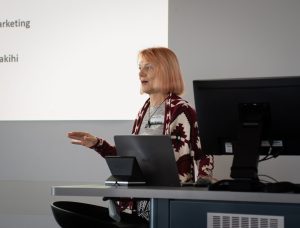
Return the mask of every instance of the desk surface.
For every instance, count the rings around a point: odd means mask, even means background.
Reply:
[[[71,186],[52,186],[52,195],[57,196],[83,196],[100,197],[104,196],[109,197],[119,197],[142,198],[169,199],[198,200],[221,201],[261,202],[278,203],[285,203],[300,204],[300,194],[286,193],[274,193],[252,192],[241,192],[219,191],[208,191],[207,188],[191,187],[144,187],[111,187],[100,185],[73,185]]]

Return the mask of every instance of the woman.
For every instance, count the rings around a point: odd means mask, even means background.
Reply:
[[[184,85],[177,57],[174,52],[167,48],[161,47],[156,48],[150,48],[140,51],[139,56],[139,77],[141,84],[141,93],[149,94],[149,98],[145,103],[139,112],[133,126],[132,133],[138,135],[170,135],[172,140],[172,144],[179,173],[179,178],[182,183],[187,182],[193,182],[200,177],[212,177],[213,158],[202,153],[201,151],[195,110],[189,106],[187,102],[180,97],[184,90]],[[72,139],[71,143],[82,145],[93,149],[103,156],[116,155],[116,148],[104,140],[85,132],[69,132],[68,137]],[[197,166],[198,174],[196,179],[194,172],[195,169],[194,164]],[[142,208],[140,215],[145,215]]]

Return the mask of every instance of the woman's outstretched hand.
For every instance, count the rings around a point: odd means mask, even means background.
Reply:
[[[91,147],[95,146],[99,141],[97,137],[94,136],[89,133],[85,132],[70,132],[66,135],[71,139],[71,143],[74,144],[85,146],[90,148]]]

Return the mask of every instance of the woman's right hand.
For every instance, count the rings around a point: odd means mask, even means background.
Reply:
[[[67,136],[71,139],[71,143],[74,144],[85,146],[89,148],[90,148],[96,145],[99,141],[100,140],[96,137],[86,132],[68,132]]]

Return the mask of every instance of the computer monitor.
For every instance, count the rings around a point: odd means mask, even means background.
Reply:
[[[198,121],[201,144],[203,152],[212,155],[234,155],[231,170],[231,178],[238,179],[258,180],[258,166],[259,156],[263,155],[267,157],[275,157],[279,155],[300,155],[299,140],[300,142],[300,76],[285,77],[249,78],[231,79],[197,80],[193,81],[195,103]]]

